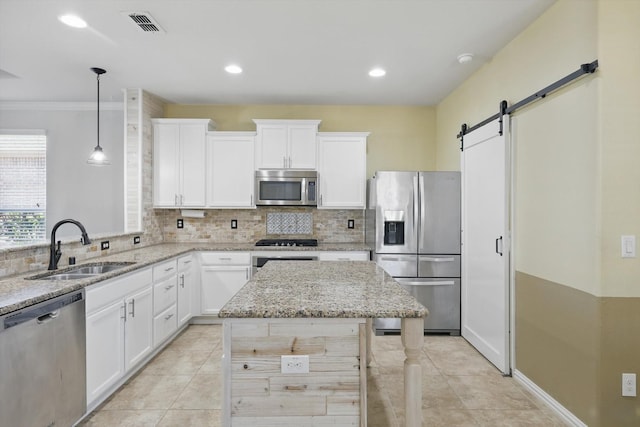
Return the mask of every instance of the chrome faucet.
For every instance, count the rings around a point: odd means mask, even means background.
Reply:
[[[56,242],[55,235],[58,228],[62,225],[66,223],[73,223],[80,229],[82,234],[81,241],[82,245],[87,245],[91,243],[87,233],[83,225],[79,222],[75,220],[71,219],[65,219],[58,222],[53,226],[51,234],[50,253],[50,259],[49,263],[48,270],[53,270],[57,269],[57,264],[60,258],[62,253],[60,247],[61,242],[57,240],[57,249],[56,246]]]

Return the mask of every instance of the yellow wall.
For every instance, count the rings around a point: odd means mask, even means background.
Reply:
[[[226,131],[245,131],[256,130],[252,119],[321,119],[320,131],[330,132],[337,131],[367,131],[371,133],[368,139],[367,160],[367,176],[371,176],[377,170],[435,170],[435,108],[416,106],[338,106],[280,105],[188,105],[166,104],[163,117],[174,118],[212,118],[217,124],[217,130]]]
[[[513,137],[515,157],[515,206],[516,216],[514,243],[516,270],[593,293],[599,286],[599,252],[597,206],[598,192],[597,101],[599,76],[593,75],[573,83],[568,87],[515,113],[513,117]],[[437,109],[437,168],[450,168],[459,164],[459,144],[455,137],[462,123],[473,125],[498,111],[499,102],[504,99],[513,104],[579,68],[580,64],[590,62],[597,58],[596,27],[596,1],[559,1],[442,102]]]
[[[640,236],[640,144],[635,137],[640,108],[640,24],[640,0],[559,0],[529,27],[437,106],[437,169],[450,169],[459,165],[459,142],[455,138],[463,122],[472,125],[497,112],[500,100],[505,99],[512,104],[578,69],[580,64],[598,59],[600,66],[596,74],[585,76],[544,99],[516,112],[512,117],[512,141],[514,153],[514,225],[516,346],[515,367],[589,426],[637,426],[640,419],[640,399],[621,397],[621,372],[640,372],[640,349],[633,338],[640,326],[640,258],[621,259],[620,236],[626,234]]]

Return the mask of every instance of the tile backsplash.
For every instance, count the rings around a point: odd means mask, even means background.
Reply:
[[[281,237],[292,238],[317,238],[319,242],[336,243],[364,243],[364,212],[360,210],[327,210],[311,208],[293,208],[262,207],[257,209],[217,210],[204,210],[204,218],[194,218],[182,217],[180,210],[162,210],[163,233],[165,242],[185,242],[189,241],[204,242],[227,242],[250,243],[260,239]],[[184,228],[178,229],[175,224],[179,218],[183,218]],[[355,229],[347,229],[348,219],[354,219]],[[231,229],[231,220],[237,220],[237,229]]]

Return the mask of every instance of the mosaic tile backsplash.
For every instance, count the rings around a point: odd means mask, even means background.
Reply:
[[[267,219],[266,226],[267,234],[282,234],[286,235],[293,234],[312,234],[313,230],[313,215],[310,213],[285,213],[277,212],[275,213],[267,213]]]

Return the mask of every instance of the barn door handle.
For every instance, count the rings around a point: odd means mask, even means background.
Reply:
[[[501,256],[503,256],[503,252],[500,250],[499,249],[499,242],[502,243],[502,241],[503,237],[501,236],[498,238],[496,238],[495,243],[495,252],[499,254]],[[500,243],[500,247],[502,246]]]

